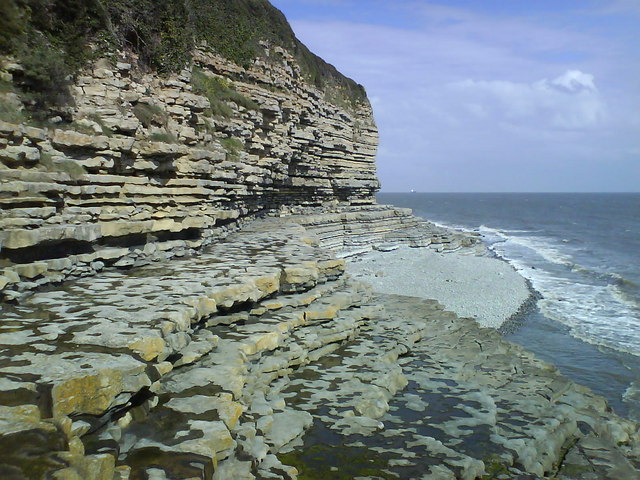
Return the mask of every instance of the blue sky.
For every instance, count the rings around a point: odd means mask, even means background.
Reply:
[[[459,191],[640,191],[640,0],[460,0],[438,1],[413,0],[271,0],[286,15],[298,37],[315,53],[367,88],[382,138],[378,154],[378,170],[384,191],[454,192]]]

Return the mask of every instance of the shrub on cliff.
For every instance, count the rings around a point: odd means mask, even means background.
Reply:
[[[244,145],[239,139],[232,137],[227,138],[220,139],[220,143],[226,151],[231,159],[236,159],[239,157],[239,153],[244,150]]]
[[[168,119],[167,113],[159,107],[155,105],[151,105],[142,103],[138,103],[133,109],[133,113],[143,125],[144,127],[148,128],[154,125],[166,127]]]
[[[18,76],[21,86],[25,92],[24,96],[32,106],[31,110],[37,112],[48,106],[58,106],[68,104],[71,98],[68,89],[70,82],[70,69],[66,59],[64,51],[48,45],[44,39],[36,37],[19,51],[19,57],[23,70]]]
[[[191,53],[196,45],[204,44],[236,63],[247,67],[256,56],[266,54],[259,42],[265,40],[285,48],[297,58],[303,72],[312,83],[325,90],[334,92],[333,96],[351,104],[365,99],[363,87],[343,76],[332,66],[310,52],[295,36],[283,14],[265,0],[2,0],[0,8],[0,46],[2,50],[14,54],[25,67],[24,75],[18,79],[26,90],[37,96],[35,103],[38,108],[44,107],[43,102],[60,103],[66,95],[51,95],[55,90],[64,92],[69,76],[92,57],[105,55],[117,48],[136,52],[144,66],[162,73],[177,71],[191,63]],[[245,100],[229,98],[240,105]],[[42,73],[46,71],[53,72],[47,79]]]
[[[213,115],[227,118],[231,116],[233,112],[225,102],[230,101],[249,110],[259,110],[259,106],[252,100],[233,89],[224,79],[208,75],[198,68],[194,68],[192,74],[192,83],[194,92],[207,97],[211,106],[211,111]]]
[[[68,90],[72,74],[89,59],[91,53],[86,44],[89,37],[101,30],[103,16],[95,13],[102,9],[100,0],[3,0],[0,15],[8,15],[1,20],[0,45],[3,51],[14,55],[22,67],[14,76],[29,109],[36,115],[43,110],[52,107],[67,105],[72,100]]]
[[[11,51],[14,47],[14,43],[16,38],[23,34],[25,26],[25,22],[22,11],[15,2],[14,0],[3,0],[0,4],[0,52],[4,52]]]

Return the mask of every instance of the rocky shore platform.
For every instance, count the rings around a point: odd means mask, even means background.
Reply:
[[[637,479],[640,475],[640,435],[637,424],[612,414],[605,400],[560,375],[556,369],[469,318],[461,318],[434,300],[374,293],[367,282],[350,277],[345,262],[327,247],[326,243],[356,244],[330,233],[350,227],[346,212],[335,213],[340,218],[300,221],[302,217],[268,218],[251,222],[195,255],[123,270],[103,270],[99,275],[52,285],[0,307],[0,477],[8,479],[120,480],[133,479],[500,479]],[[423,243],[453,250],[472,241],[443,238],[441,231]]]

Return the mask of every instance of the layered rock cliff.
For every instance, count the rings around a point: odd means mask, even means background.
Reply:
[[[377,134],[370,107],[365,101],[347,109],[332,104],[323,92],[305,82],[293,57],[280,47],[267,48],[268,57],[245,69],[211,52],[197,51],[191,68],[167,77],[139,72],[129,63],[100,60],[81,73],[71,91],[75,100],[71,123],[40,127],[0,122],[0,171],[2,202],[0,244],[4,273],[0,278],[0,288],[15,292],[69,277],[92,273],[110,265],[125,266],[181,255],[210,243],[237,221],[288,205],[317,206],[331,202],[353,205],[372,204],[378,184],[374,171]],[[21,65],[9,64],[4,68],[16,75]],[[5,94],[8,103],[15,94]]]
[[[640,465],[640,435],[635,424],[608,413],[606,402],[565,379],[553,368],[468,319],[460,319],[433,301],[371,294],[370,287],[345,276],[345,261],[335,257],[400,242],[443,251],[478,244],[477,239],[419,221],[407,210],[375,204],[377,131],[364,90],[309,53],[293,36],[282,16],[264,0],[10,1],[0,4],[0,27],[13,17],[12,35],[27,35],[34,53],[3,57],[0,75],[0,417],[0,478],[17,479],[103,480],[361,478],[633,478]],[[38,65],[57,66],[60,49],[85,60],[71,78],[54,71],[61,91],[52,91],[50,79],[38,77]],[[104,53],[98,44],[107,37],[121,42]],[[16,16],[17,5],[42,6]],[[40,58],[43,41],[52,59]],[[7,31],[0,31],[0,47],[7,43]],[[86,46],[94,55],[78,54]]]
[[[253,45],[260,53],[248,62],[230,58],[228,48],[203,42],[192,48],[182,68],[154,69],[147,50],[128,44],[93,57],[57,86],[63,94],[38,87],[32,58],[19,53],[0,59],[0,292],[3,301],[0,341],[0,445],[6,453],[0,462],[2,478],[124,479],[136,478],[296,478],[296,469],[281,463],[276,454],[298,439],[313,420],[310,414],[289,408],[280,394],[290,371],[327,355],[356,334],[380,307],[371,303],[367,287],[343,278],[344,262],[333,257],[299,224],[318,234],[323,247],[360,250],[381,242],[403,240],[422,246],[444,238],[422,234],[427,230],[409,211],[375,205],[377,129],[364,91],[296,43],[269,38]],[[51,67],[58,53],[56,41],[43,47],[38,43],[56,33],[29,11],[38,27],[34,51],[47,54],[35,60]],[[403,384],[396,364],[388,362],[391,384],[385,399]],[[259,1],[210,2],[225,6],[271,6]],[[42,16],[59,20],[55,2],[42,5]],[[64,13],[78,23],[82,10],[103,2],[77,3],[79,14]],[[321,78],[310,75],[310,64]],[[270,21],[279,14],[267,11]],[[256,222],[256,217],[278,217]]]
[[[72,120],[42,127],[0,121],[0,189],[3,208],[0,218],[1,290],[9,300],[41,285],[95,273],[106,267],[128,267],[188,254],[210,244],[246,219],[266,214],[312,213],[297,219],[320,232],[330,225],[331,247],[349,247],[353,241],[370,248],[373,242],[395,239],[423,246],[429,237],[407,210],[376,206],[374,195],[380,185],[376,177],[375,158],[378,135],[367,98],[339,106],[328,97],[332,96],[307,83],[294,58],[282,48],[264,45],[267,59],[259,58],[247,69],[209,51],[196,50],[191,67],[169,77],[139,71],[130,63],[100,59],[80,74],[71,88],[75,106],[66,110]],[[5,75],[19,75],[21,65],[5,62]],[[21,109],[16,93],[5,93],[5,101]]]

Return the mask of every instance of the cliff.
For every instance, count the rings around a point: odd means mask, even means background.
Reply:
[[[0,303],[0,477],[14,479],[112,480],[358,478],[632,478],[640,461],[638,427],[607,412],[606,402],[560,376],[556,370],[468,319],[460,319],[432,301],[372,294],[370,287],[349,277],[342,256],[401,243],[444,251],[478,245],[478,239],[421,222],[407,210],[375,204],[377,128],[363,88],[308,51],[295,37],[282,15],[264,0],[123,1],[119,0],[10,0],[0,4],[0,46],[11,52],[0,65]]]
[[[32,68],[7,57],[3,60],[0,127],[1,230],[0,235],[1,289],[9,300],[39,286],[93,273],[110,266],[126,267],[187,254],[209,244],[246,219],[291,207],[333,205],[342,211],[376,203],[373,196],[379,186],[375,173],[377,133],[370,106],[362,89],[316,57],[301,57],[299,42],[288,39],[306,68],[290,52],[268,40],[255,40],[260,53],[247,65],[238,65],[202,42],[185,68],[162,75],[148,67],[150,53],[129,48],[90,61],[76,72],[73,83],[60,85],[69,97],[64,104],[33,102],[33,82],[29,83]],[[396,209],[381,214],[369,211],[363,215],[399,217],[391,231],[404,221],[416,226],[408,213]],[[310,58],[318,65],[315,81],[308,75]]]

